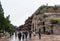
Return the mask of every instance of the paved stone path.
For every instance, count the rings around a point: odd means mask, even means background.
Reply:
[[[29,40],[28,38],[28,41],[60,41],[60,35],[42,35],[41,39],[38,38],[38,36],[32,37],[33,38]]]
[[[38,35],[34,37],[33,35],[31,39],[28,38],[27,41],[60,41],[60,35],[42,35],[40,40],[38,37]],[[17,36],[16,38],[14,34],[9,40],[10,41],[19,41],[18,38]],[[4,39],[0,39],[0,41],[9,41],[5,39]],[[21,41],[23,41],[22,38]],[[24,41],[26,41],[25,39]]]
[[[9,39],[5,38],[0,38],[0,41],[9,41]]]
[[[60,41],[60,35],[42,35],[41,40],[42,41]]]

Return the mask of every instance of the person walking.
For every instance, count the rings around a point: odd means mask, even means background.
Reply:
[[[27,40],[28,32],[29,31],[26,31],[24,33]]]
[[[18,34],[19,41],[21,41],[21,39],[22,33],[20,31]]]
[[[24,41],[25,37],[25,35],[23,31],[22,33],[22,40]]]
[[[17,38],[17,31],[15,31],[15,35]]]
[[[31,40],[32,35],[32,31],[29,31],[29,37]]]
[[[39,27],[39,33],[38,31],[39,35],[39,39],[41,39],[41,29]]]
[[[36,36],[35,30],[33,33],[34,36]]]

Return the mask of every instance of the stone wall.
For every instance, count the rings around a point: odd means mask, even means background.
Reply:
[[[40,14],[42,13],[40,13],[36,15],[34,15],[32,20],[32,24],[34,24],[34,30],[37,29],[35,30],[39,30],[40,27],[42,32],[43,32],[43,28],[45,25],[45,31],[51,33],[51,28],[52,30],[50,23],[51,25],[50,20],[52,18],[60,18],[59,8],[58,10],[55,10],[58,12],[54,12],[53,8],[51,7],[46,10],[46,8],[40,11],[44,13]],[[53,33],[54,31],[53,35],[54,34],[59,34],[59,32],[58,28],[60,28],[59,26],[57,29],[55,28],[57,27],[53,27]],[[47,15],[47,17],[42,17],[45,15]],[[45,24],[43,26],[43,21]],[[56,33],[55,33],[55,29],[56,31]],[[43,11],[44,11],[45,12],[43,12]],[[46,11],[47,11],[47,12],[46,13]],[[35,14],[36,14],[36,13],[35,12]],[[57,25],[57,24],[56,23],[56,25]],[[57,33],[57,31],[58,31],[58,32]]]
[[[36,10],[36,12],[32,15],[33,17],[32,18],[31,27],[32,31],[38,31],[40,27],[42,29],[40,30],[44,33],[48,32],[51,33],[52,33],[51,31],[53,30],[53,35],[54,34],[60,34],[60,29],[59,31],[60,27],[59,25],[57,29],[57,26],[55,26],[59,24],[57,24],[52,27],[50,26],[52,25],[54,25],[50,23],[50,19],[53,18],[60,18],[60,6],[42,6],[40,7]],[[44,28],[44,27],[45,27],[46,28]],[[45,32],[44,30],[45,29]]]

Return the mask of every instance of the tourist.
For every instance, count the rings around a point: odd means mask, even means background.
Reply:
[[[22,33],[20,31],[18,34],[19,41],[21,41],[21,39]]]
[[[25,37],[25,35],[23,31],[22,33],[22,40],[24,41]]]
[[[24,33],[27,40],[28,32],[29,31],[26,31]]]
[[[36,36],[35,32],[33,32],[33,35]]]
[[[32,31],[29,31],[29,37],[31,40],[32,35]]]
[[[38,31],[39,37],[40,40],[41,38],[41,29],[39,27],[39,33]]]

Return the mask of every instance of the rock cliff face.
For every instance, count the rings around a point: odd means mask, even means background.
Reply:
[[[59,31],[60,33],[60,21],[57,23],[53,24],[51,23],[51,19],[57,18],[55,19],[59,18],[60,18],[60,6],[41,6],[35,11],[37,12],[33,13],[33,15],[26,20],[25,23],[26,27],[33,31],[38,31],[39,29],[40,28],[42,32],[42,33],[51,34],[60,34]],[[56,21],[57,20],[55,20],[55,21]]]

